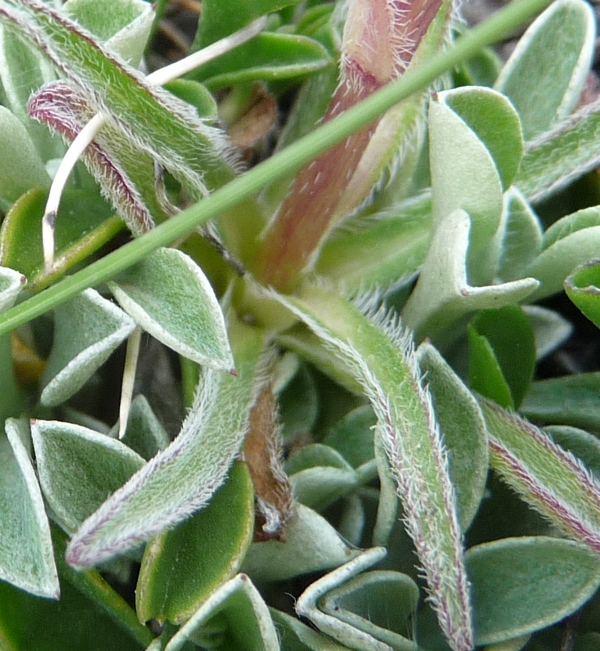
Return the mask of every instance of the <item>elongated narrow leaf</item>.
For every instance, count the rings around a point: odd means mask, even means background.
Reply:
[[[279,297],[280,301],[306,323],[328,346],[337,352],[369,397],[379,420],[379,431],[389,457],[398,492],[403,502],[407,528],[415,544],[428,584],[431,599],[448,642],[456,651],[472,648],[472,635],[467,582],[463,564],[461,534],[457,519],[454,491],[449,477],[447,463],[429,394],[422,384],[409,337],[399,329],[396,322],[373,310],[373,304],[364,306],[373,319],[363,315],[359,309],[333,294],[322,290],[308,289],[303,291],[301,298]]]
[[[467,554],[467,565],[473,588],[473,602],[475,617],[476,644],[483,645],[501,642],[548,627],[576,611],[591,597],[600,585],[600,558],[586,547],[571,541],[539,536],[503,539],[471,548]]]
[[[0,462],[2,469],[0,476],[0,517],[2,524],[0,535],[0,578],[35,595],[58,599],[60,594],[57,572],[54,560],[49,524],[44,507],[43,499],[31,461],[21,437],[28,436],[26,422],[9,419],[6,423],[6,435],[0,438]]]
[[[107,496],[122,486],[144,463],[142,458],[119,441],[80,426],[56,421],[33,420],[31,425],[32,437],[40,480],[45,496],[62,526],[69,532],[74,532],[82,522],[100,506]]]
[[[449,454],[449,472],[456,492],[458,512],[461,527],[466,531],[475,516],[484,493],[488,473],[489,459],[487,436],[484,420],[476,400],[472,394],[436,349],[428,343],[423,343],[416,352],[420,369],[427,378],[428,387],[432,395],[435,412],[442,434],[444,444]]]
[[[247,431],[250,408],[256,396],[258,378],[262,366],[260,362],[264,346],[264,335],[259,331],[235,323],[232,327],[237,376],[208,370],[204,374],[193,405],[179,435],[171,445],[157,455],[116,492],[91,516],[84,522],[71,541],[67,553],[67,561],[74,566],[85,566],[97,563],[131,548],[154,535],[176,525],[207,504],[214,493],[223,482]]]
[[[140,0],[71,0],[65,6],[64,10],[68,15],[92,33],[98,36],[112,52],[118,54],[128,63],[136,67],[139,66],[150,32],[154,17],[154,12],[152,6]]]
[[[600,100],[586,105],[548,132],[542,134],[528,144],[514,183],[528,200],[535,202],[541,201],[550,195],[565,187],[584,174],[598,166],[600,162],[600,155],[597,145],[600,134]]]
[[[79,296],[58,308],[55,313],[55,332],[53,346],[44,374],[45,385],[41,398],[43,403],[50,406],[59,404],[75,393],[108,358],[117,347],[136,328],[133,320],[115,305],[103,298],[94,290],[88,289]]]
[[[108,123],[102,128],[93,141],[86,149],[82,157],[86,165],[106,195],[134,235],[139,235],[151,228],[155,221],[162,221],[166,216],[165,210],[157,198],[154,161],[149,154],[133,144],[119,129]],[[95,113],[81,93],[69,83],[59,81],[45,86],[31,98],[28,107],[30,116],[42,122],[57,132],[70,144]]]
[[[515,415],[507,412],[482,398],[480,402],[487,423],[490,439],[491,465],[510,486],[533,507],[573,539],[586,544],[597,552],[600,552],[600,484],[577,458],[564,450],[539,429]]]
[[[195,362],[217,369],[229,371],[233,369],[233,359],[229,345],[223,314],[207,278],[195,262],[185,254],[175,249],[161,248],[149,255],[141,262],[116,278],[109,286],[122,308],[145,330],[169,347]]]
[[[580,0],[559,0],[551,5],[530,27],[520,40],[497,80],[495,87],[510,99],[519,113],[523,124],[525,135],[528,140],[549,129],[557,122],[567,117],[577,104],[592,62],[595,33],[595,19],[589,4]]]
[[[189,620],[206,599],[237,571],[251,541],[254,528],[254,494],[251,477],[245,464],[239,462],[234,465],[226,482],[219,488],[208,506],[174,529],[155,538],[146,548],[136,590],[136,609],[141,622],[156,618],[160,621],[183,622]]]
[[[88,33],[83,31],[76,23],[51,9],[48,5],[34,0],[23,0],[17,8],[4,0],[0,5],[0,20],[7,21],[39,46],[57,68],[81,88],[95,110],[103,113],[110,122],[146,151],[156,157],[159,163],[172,172],[195,198],[206,193],[208,187],[214,187],[231,179],[234,173],[230,164],[231,156],[221,132],[206,125],[189,106],[162,90],[148,84],[137,71],[119,61]]]

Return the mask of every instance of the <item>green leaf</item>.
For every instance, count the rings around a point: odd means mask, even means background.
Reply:
[[[581,311],[590,320],[598,327],[600,323],[600,260],[593,260],[576,268],[573,272],[565,281],[565,290],[570,299]]]
[[[597,143],[600,136],[600,102],[596,101],[583,107],[550,131],[543,134],[527,145],[520,169],[513,183],[529,201],[539,202],[567,186],[587,172],[597,167],[600,161],[600,156],[597,149]]]
[[[48,520],[45,512],[43,498],[25,443],[29,437],[26,422],[8,419],[5,426],[6,436],[0,437],[0,465],[2,469],[0,476],[0,519],[2,526],[0,537],[0,578],[28,592],[47,598],[59,599],[60,591],[54,558]],[[0,612],[5,612],[3,604]],[[4,586],[0,582],[0,590]]]
[[[538,360],[542,359],[547,355],[559,347],[572,333],[573,327],[570,322],[557,312],[536,305],[524,306],[525,312],[530,320],[532,328],[534,332],[536,348],[536,356]]]
[[[481,87],[471,87],[452,90],[438,95],[438,99],[454,112],[471,130],[485,146],[493,160],[501,180],[503,191],[509,188],[519,168],[524,148],[520,116],[510,101],[500,93]]]
[[[0,30],[0,80],[2,89],[3,103],[25,126],[38,154],[44,162],[54,158],[63,157],[65,149],[59,138],[53,137],[45,126],[37,123],[29,118],[27,107],[30,96],[42,86],[55,79],[55,71],[43,57],[37,48],[23,41],[18,31],[5,24]]]
[[[244,651],[280,651],[278,636],[268,609],[260,594],[246,575],[238,574],[214,592],[169,642],[164,651],[181,651],[189,639],[207,641],[203,646],[213,646],[215,634],[219,642],[219,649],[244,649]],[[206,634],[203,635],[203,626],[206,626]]]
[[[542,423],[547,423],[569,425],[592,431],[600,431],[600,373],[583,373],[533,383],[520,411],[527,417]]]
[[[474,286],[468,281],[467,260],[470,243],[471,220],[465,211],[457,210],[445,218],[436,229],[416,287],[402,311],[403,323],[415,331],[415,338],[419,340],[428,335],[435,343],[438,339],[448,341],[449,335],[468,315],[481,309],[496,308],[520,302],[538,287],[538,281],[532,278],[525,278],[510,282],[494,285]]]
[[[317,511],[321,511],[346,493],[350,491],[358,485],[358,477],[356,472],[338,452],[326,445],[320,444],[314,444],[303,447],[290,457],[286,464],[285,469],[292,482],[294,496],[301,503]]]
[[[595,19],[590,6],[581,0],[559,0],[551,5],[529,28],[520,40],[497,80],[495,87],[510,99],[519,113],[526,138],[530,140],[540,133],[548,130],[556,123],[570,115],[578,102],[592,63],[595,35]]]
[[[25,127],[7,108],[0,106],[0,196],[6,208],[15,201],[24,193],[33,188],[41,187],[45,188],[50,186],[50,178]]]
[[[398,572],[386,571],[371,571],[355,576],[340,586],[331,590],[320,599],[319,607],[324,613],[381,641],[398,651],[416,651],[417,647],[415,640],[411,640],[413,623],[419,598],[419,589],[411,578]],[[361,646],[360,651],[366,648]]]
[[[288,579],[299,575],[337,567],[350,559],[355,554],[344,542],[334,528],[321,516],[314,511],[300,504],[296,504],[292,513],[286,523],[286,543],[274,540],[252,544],[242,566],[242,571],[258,581],[278,581]]]
[[[229,371],[233,369],[233,359],[229,345],[223,314],[208,280],[196,263],[185,254],[175,249],[161,248],[148,256],[141,262],[116,278],[109,286],[120,305],[141,327],[167,346],[189,359],[212,368]]]
[[[313,39],[299,35],[272,33],[263,33],[254,38],[251,43],[246,43],[202,66],[192,73],[193,78],[204,83],[210,90],[256,81],[276,81],[300,77],[317,72],[333,63],[324,47]]]
[[[421,371],[427,379],[428,388],[431,393],[435,414],[440,426],[443,442],[448,454],[449,471],[456,493],[459,520],[463,531],[467,530],[477,511],[484,494],[488,472],[489,460],[487,434],[482,414],[476,400],[464,384],[435,348],[424,342],[417,351],[417,358]]]
[[[328,432],[323,441],[327,445],[337,450],[352,467],[357,468],[363,464],[368,462],[374,458],[373,430],[377,421],[375,414],[370,406],[361,406],[351,411],[336,423]]]
[[[600,477],[600,440],[592,434],[580,429],[568,426],[549,426],[543,429],[557,443],[563,448],[570,452],[582,461],[585,465],[597,478]]]
[[[365,224],[360,224],[360,228],[336,229],[325,242],[320,252],[316,265],[316,273],[338,282],[350,291],[390,287],[399,281],[416,273],[425,259],[431,235],[431,197],[427,194],[402,203],[384,211],[368,216]]]
[[[76,393],[119,345],[135,329],[135,323],[114,304],[104,299],[94,290],[89,289],[76,298],[60,306],[55,312],[55,328],[53,345],[43,378],[44,386],[41,397],[42,403],[48,406],[60,404]]]
[[[540,280],[540,286],[532,298],[537,300],[558,292],[562,291],[565,280],[577,266],[598,256],[598,248],[600,244],[600,205],[581,210],[566,216],[554,223],[545,233],[542,242],[542,250],[527,268],[526,273]]]
[[[141,621],[155,619],[181,623],[190,619],[207,598],[236,573],[251,542],[254,528],[254,494],[252,480],[245,464],[237,462],[232,468],[229,478],[216,492],[209,505],[173,530],[156,537],[146,548],[143,559],[136,591],[136,610]]]
[[[119,55],[128,63],[136,67],[140,64],[152,26],[154,16],[154,12],[151,5],[140,0],[74,0],[69,0],[63,7],[64,12],[103,41],[110,50]]]
[[[44,651],[65,651],[69,649],[84,649],[88,651],[141,651],[145,646],[130,635],[124,634],[124,630],[109,613],[66,581],[62,585],[60,602],[56,602],[32,596],[7,584],[0,583],[0,635],[5,651],[38,651],[41,643]]]
[[[40,481],[44,494],[62,527],[72,534],[81,523],[99,507],[109,495],[122,486],[144,463],[143,459],[120,441],[81,426],[55,421],[32,420],[31,430]]]
[[[169,93],[147,83],[137,71],[120,62],[89,34],[84,35],[77,24],[58,14],[46,5],[29,0],[23,0],[17,9],[5,1],[0,6],[0,19],[18,27],[28,39],[33,39],[57,68],[80,87],[96,112],[101,112],[133,142],[153,156],[183,184],[193,197],[198,198],[214,187],[230,180],[235,173],[228,161],[231,157],[221,132],[205,125],[189,107]]]
[[[24,288],[27,282],[26,279],[20,272],[10,268],[0,267],[0,312],[10,308],[15,302],[17,297]]]
[[[527,275],[527,266],[536,258],[542,247],[542,228],[538,218],[520,192],[512,186],[504,195],[504,202],[501,228],[503,233],[500,257],[497,274],[503,282],[517,280]]]
[[[132,400],[127,423],[127,429],[121,441],[145,459],[148,460],[167,447],[170,442],[169,436],[155,415],[146,397],[141,394]],[[111,430],[110,436],[115,439],[118,435],[119,423]]]
[[[177,438],[163,451],[158,454],[84,522],[72,539],[67,552],[67,559],[70,564],[80,567],[92,565],[132,548],[151,537],[177,524],[208,504],[214,493],[225,480],[230,467],[241,446],[248,427],[249,412],[262,379],[262,355],[265,343],[263,332],[235,323],[231,328],[237,376],[207,369],[204,373],[192,407]],[[156,500],[156,494],[162,495],[160,500]]]
[[[263,15],[277,11],[287,6],[298,4],[301,0],[231,0],[226,5],[220,0],[207,0],[203,5],[202,15],[192,49],[197,50],[210,44],[219,39],[229,35]]]
[[[528,317],[520,307],[511,305],[495,310],[485,310],[478,313],[471,322],[469,329],[470,356],[469,361],[471,386],[477,391],[493,399],[504,407],[519,407],[529,389],[535,368],[536,356],[534,334]]]
[[[405,512],[405,520],[427,578],[430,595],[447,639],[455,649],[469,648],[471,635],[467,585],[461,560],[462,553],[454,493],[449,477],[440,435],[428,391],[423,387],[414,357],[411,340],[399,328],[393,317],[389,317],[373,302],[361,305],[370,318],[354,306],[338,296],[324,290],[306,288],[299,297],[277,297],[280,301],[309,326],[329,348],[335,350],[354,377],[361,383],[378,417],[378,425]]]
[[[106,202],[97,193],[80,190],[66,190],[61,199],[61,218],[57,222],[55,236],[56,246],[54,271],[46,277],[42,252],[41,223],[47,197],[46,190],[36,189],[25,194],[16,201],[5,217],[0,228],[0,264],[17,270],[27,276],[29,283],[35,286],[55,277],[89,256],[123,228],[121,220],[111,217],[112,211]]]
[[[283,612],[271,608],[270,610],[273,620],[277,625],[282,651],[348,651],[348,647],[339,645],[330,638],[316,632],[313,628],[309,627],[302,623],[297,619]]]
[[[576,611],[593,595],[600,585],[600,562],[598,556],[585,547],[571,541],[541,537],[533,537],[505,539],[477,546],[467,552],[467,565],[473,588],[473,602],[475,621],[476,641],[478,645],[495,643],[517,637],[548,627]]]
[[[277,395],[277,399],[279,411],[279,418],[282,427],[281,434],[283,440],[289,439],[298,433],[311,431],[315,424],[319,410],[319,397],[313,376],[305,365],[301,364],[292,379],[281,389],[274,387],[274,391]],[[299,361],[293,354],[289,353],[282,358],[282,362],[286,359],[294,359],[297,366]]]
[[[322,603],[327,594],[333,590],[344,590],[344,586],[361,572],[381,560],[385,555],[385,548],[378,547],[369,549],[363,552],[350,561],[311,584],[301,595],[296,604],[296,612],[301,616],[307,618],[321,631],[347,647],[359,651],[387,651],[390,647],[377,639],[369,632],[362,630],[354,625],[360,618],[347,613],[345,619],[353,619],[351,624],[337,617],[337,611],[333,616],[322,608]],[[411,643],[396,636],[395,643],[402,642],[400,649],[415,648]],[[368,626],[367,622],[360,622],[364,628],[370,628],[372,632],[382,632],[378,627]],[[350,591],[354,587],[350,584]]]
[[[490,450],[491,466],[511,488],[517,492],[525,501],[571,538],[587,545],[596,551],[600,552],[600,483],[578,459],[558,446],[550,437],[530,423],[482,398],[480,402],[486,421],[490,438]]]
[[[458,89],[437,94],[429,109],[430,131],[430,158],[432,185],[433,219],[436,229],[457,209],[465,210],[473,220],[473,230],[470,237],[471,248],[470,255],[479,254],[487,247],[498,228],[502,211],[502,185],[497,166],[491,153],[479,136],[454,108],[451,100],[456,93],[473,93],[472,89]],[[478,98],[493,106],[497,101],[496,94],[489,90],[478,89],[474,97],[466,96],[466,106],[471,101]]]
[[[138,236],[152,227],[155,221],[164,221],[168,213],[165,201],[158,198],[155,161],[151,154],[141,148],[137,142],[133,142],[119,127],[105,122],[93,141],[84,151],[81,158],[108,198],[134,235]],[[47,85],[31,97],[28,107],[30,115],[59,133],[67,143],[72,143],[77,136],[94,117],[96,112],[77,86],[63,81],[58,81]]]

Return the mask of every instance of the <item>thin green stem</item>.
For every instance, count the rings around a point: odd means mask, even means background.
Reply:
[[[395,104],[429,85],[439,76],[477,53],[480,49],[497,41],[517,28],[546,7],[552,0],[517,0],[460,38],[452,48],[436,54],[419,66],[338,117],[226,185],[172,219],[44,291],[6,312],[0,322],[0,335],[6,333],[72,298],[88,287],[96,286],[130,267],[161,246],[165,246],[186,235],[202,224],[254,196],[268,184],[290,175],[334,145],[371,122]]]

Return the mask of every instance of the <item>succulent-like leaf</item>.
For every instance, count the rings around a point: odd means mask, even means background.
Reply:
[[[317,511],[322,511],[337,499],[357,486],[359,482],[358,474],[343,458],[339,453],[323,444],[313,444],[302,448],[289,459],[286,464],[286,470],[290,477],[295,498],[301,503]]]
[[[348,651],[348,647],[339,644],[335,642],[330,638],[319,633],[312,628],[302,623],[298,619],[280,611],[271,608],[270,611],[273,619],[277,626],[280,637],[282,651]]]
[[[40,482],[45,496],[62,527],[72,534],[103,502],[106,497],[122,486],[144,463],[143,459],[120,441],[80,426],[57,421],[32,420],[31,430]]]
[[[341,538],[335,529],[321,516],[314,511],[300,504],[296,504],[286,524],[286,543],[275,540],[255,543],[251,546],[242,566],[242,571],[248,574],[256,580],[273,581],[284,580],[303,574],[330,569],[346,562],[354,553]],[[316,540],[320,541],[318,545],[314,544]]]
[[[296,611],[300,616],[307,617],[320,630],[351,649],[359,651],[390,651],[390,646],[376,639],[369,633],[333,616],[321,608],[321,600],[333,589],[340,588],[347,582],[364,570],[381,560],[385,555],[386,551],[382,548],[373,548],[363,552],[350,561],[311,584],[299,598],[296,604]],[[408,648],[415,648],[408,644]]]
[[[569,115],[579,101],[592,61],[595,36],[595,20],[589,4],[580,0],[558,0],[537,18],[522,37],[502,70],[495,87],[510,99],[519,113],[523,126],[525,137],[530,140],[540,133],[548,130],[555,124]]]
[[[115,305],[103,298],[94,290],[88,289],[76,298],[60,306],[55,312],[55,332],[53,345],[47,364],[44,376],[44,387],[41,398],[42,402],[49,406],[60,404],[77,392],[118,346],[136,328],[133,320]]]
[[[191,76],[204,83],[212,90],[229,86],[256,81],[273,81],[301,77],[318,71],[331,64],[331,60],[325,48],[315,40],[299,35],[271,33],[263,33],[256,37],[251,43],[242,45],[217,59],[202,66]]]
[[[33,188],[50,186],[50,178],[25,127],[6,107],[0,105],[0,196],[5,208],[14,202],[25,192]]]
[[[569,426],[549,426],[544,428],[544,431],[552,437],[560,446],[573,454],[582,461],[585,465],[596,477],[600,477],[600,440],[595,436],[583,430]]]
[[[516,280],[527,275],[526,271],[528,266],[540,252],[542,245],[542,228],[539,220],[521,193],[516,188],[512,187],[505,192],[503,199],[503,212],[501,225],[502,233],[502,240],[497,275],[503,282]]]
[[[386,571],[370,571],[351,578],[340,586],[332,589],[319,600],[319,608],[326,614],[355,629],[362,631],[398,651],[416,651],[417,645],[414,639],[413,623],[419,598],[419,590],[412,578],[398,572]],[[360,651],[369,647],[359,646]]]
[[[526,417],[545,423],[570,425],[592,431],[600,431],[600,373],[584,373],[534,382],[521,407],[521,411]]]
[[[559,313],[537,305],[524,306],[525,312],[530,320],[534,332],[536,349],[536,355],[538,360],[543,358],[562,344],[571,334],[573,329],[572,324]]]
[[[219,0],[207,0],[203,6],[202,15],[192,49],[197,50],[233,33],[261,16],[271,13],[292,5],[298,4],[301,0],[253,0],[249,2],[245,0],[234,0],[225,5]]]
[[[230,163],[231,155],[220,131],[207,126],[190,107],[165,91],[149,85],[136,70],[120,62],[95,39],[67,17],[54,11],[47,5],[36,0],[23,0],[17,8],[4,0],[0,5],[0,20],[7,21],[39,46],[57,68],[81,88],[95,111],[103,113],[105,118],[137,145],[156,158],[159,163],[174,174],[185,186],[192,196],[199,197],[207,192],[207,188],[217,186],[231,179],[234,173]]]
[[[600,483],[578,459],[558,446],[551,438],[531,424],[515,415],[505,411],[484,399],[480,400],[490,437],[491,467],[531,506],[547,518],[570,537],[600,552]]]
[[[467,565],[473,590],[473,604],[475,621],[476,643],[482,645],[500,642],[524,635],[549,626],[572,614],[590,598],[600,585],[600,558],[586,547],[575,542],[539,536],[498,540],[471,548],[467,553]]]
[[[558,220],[544,233],[541,252],[531,262],[527,268],[526,273],[540,280],[540,286],[533,295],[531,299],[538,300],[557,292],[562,291],[565,280],[577,266],[597,257],[600,240],[600,206],[595,206],[577,211]]]
[[[390,460],[390,464],[405,511],[406,526],[415,544],[442,629],[454,649],[470,649],[472,645],[467,583],[463,568],[461,535],[457,519],[454,491],[449,477],[447,463],[429,394],[422,385],[410,339],[399,330],[396,323],[368,305],[363,306],[374,321],[342,298],[323,290],[305,289],[299,298],[279,296],[279,300],[308,325],[323,341],[326,346],[336,351],[352,374],[362,385],[378,417],[379,432]]]
[[[427,343],[423,343],[416,352],[420,369],[427,379],[427,384],[432,397],[435,414],[441,430],[444,445],[449,455],[449,472],[456,492],[458,515],[463,531],[467,530],[477,511],[485,490],[489,461],[487,434],[482,414],[475,398],[448,364],[434,347]]]
[[[599,166],[600,160],[597,144],[600,133],[600,100],[583,106],[576,112],[564,120],[551,130],[542,134],[527,145],[519,172],[513,182],[529,201],[538,202],[564,188],[587,172]]]
[[[124,228],[120,219],[113,217],[110,207],[97,193],[83,190],[67,190],[62,197],[61,205],[64,218],[58,221],[56,231],[56,249],[55,266],[50,274],[45,275],[40,226],[48,194],[46,190],[34,189],[21,196],[7,213],[0,228],[0,263],[17,270],[26,275],[30,284],[37,288],[53,279],[94,252]]]
[[[225,480],[229,469],[242,444],[248,426],[249,412],[260,384],[261,359],[264,346],[264,334],[252,328],[236,324],[231,326],[237,375],[225,374],[209,369],[205,371],[193,405],[178,437],[163,451],[159,453],[85,521],[72,539],[67,552],[67,559],[71,565],[82,567],[95,564],[133,547],[154,535],[174,526],[208,504],[214,493]]]
[[[474,317],[469,326],[469,371],[471,387],[475,390],[505,407],[518,408],[526,394],[532,381],[536,358],[534,335],[529,319],[523,310],[517,306],[511,305],[495,310],[483,310]]]
[[[597,259],[591,261],[576,268],[565,281],[565,289],[567,294],[571,300],[581,311],[590,320],[597,326],[600,324],[600,300],[599,296],[600,274],[600,263]]]
[[[0,462],[2,469],[0,476],[0,518],[3,524],[0,536],[0,578],[32,594],[54,599],[58,599],[60,595],[57,570],[55,565],[49,523],[45,512],[42,494],[27,450],[23,441],[29,437],[26,422],[8,419],[5,427],[6,435],[0,438]]]
[[[328,432],[323,441],[327,445],[338,451],[350,465],[356,468],[374,459],[374,435],[373,430],[378,420],[370,406],[361,406],[351,411],[336,423]]]
[[[427,335],[435,342],[439,338],[450,335],[453,327],[468,315],[480,309],[496,308],[520,302],[534,291],[538,286],[539,282],[531,277],[496,285],[474,286],[468,282],[467,259],[470,243],[471,220],[465,211],[457,210],[444,218],[435,232],[418,283],[402,312],[403,323],[415,330],[417,341]]]
[[[5,310],[12,306],[20,292],[23,290],[27,282],[25,276],[20,272],[8,267],[0,267],[0,312]]]
[[[226,629],[222,630],[223,640],[232,648],[242,648],[249,651],[280,651],[277,633],[268,609],[260,594],[246,574],[238,574],[215,591],[171,639],[165,648],[165,651],[181,651],[189,639],[199,640],[203,638],[202,626],[207,626],[207,638],[209,639],[215,634],[211,630],[211,618],[215,618],[222,628],[223,619],[226,623]]]
[[[193,617],[194,613],[222,584],[236,573],[250,544],[254,527],[254,495],[251,478],[245,464],[239,462],[234,465],[226,482],[219,488],[208,506],[172,530],[153,539],[146,548],[136,589],[136,609],[141,622],[154,619],[182,623]]]
[[[195,362],[220,370],[232,371],[234,363],[228,340],[223,314],[208,280],[196,263],[187,255],[175,249],[161,248],[147,256],[144,260],[117,277],[108,285],[121,306],[141,327],[167,346]]]

